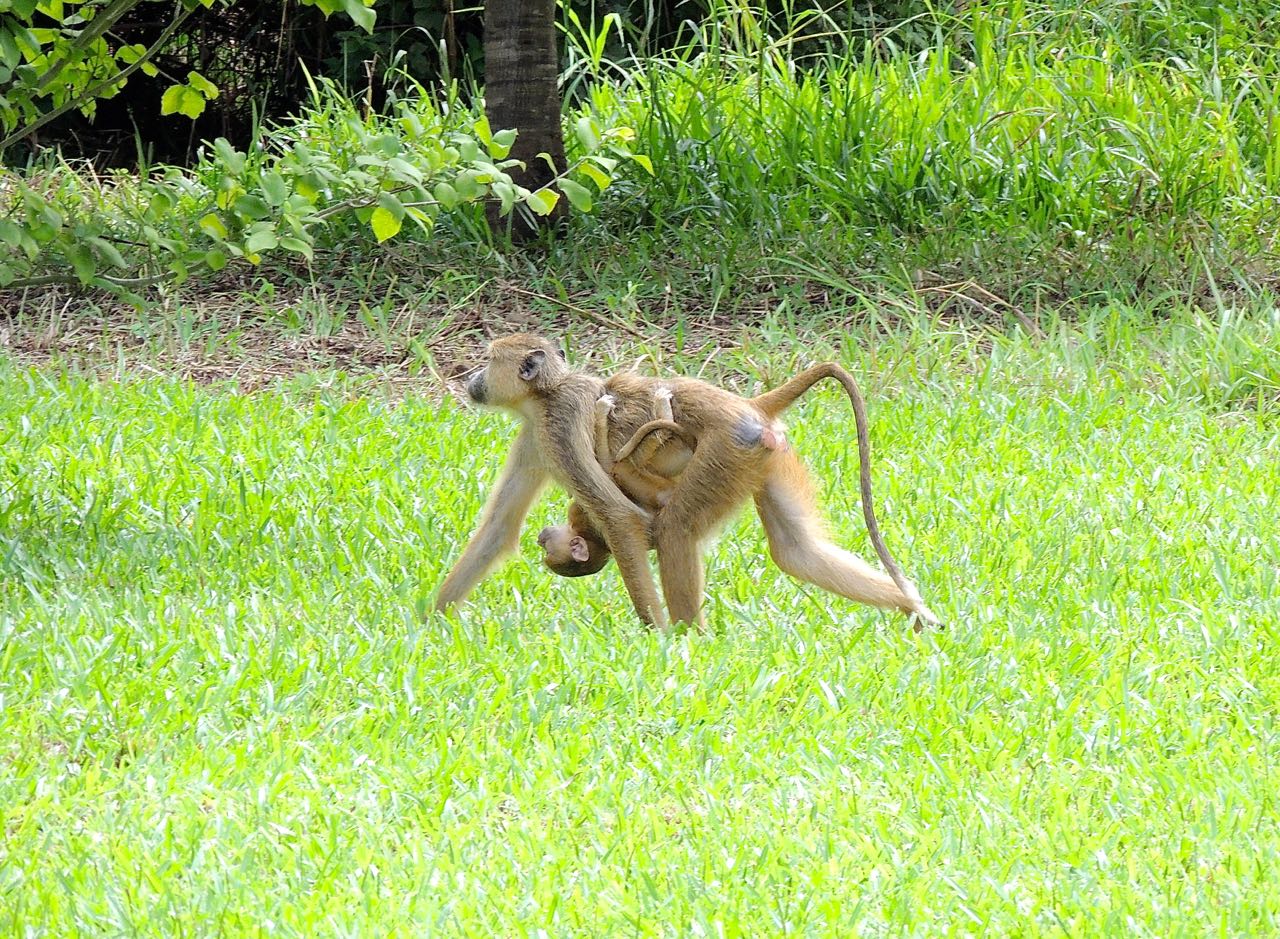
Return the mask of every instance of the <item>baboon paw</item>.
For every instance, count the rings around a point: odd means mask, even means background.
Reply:
[[[940,629],[944,628],[940,618],[929,608],[922,604],[908,615],[914,632],[921,633],[928,626]]]

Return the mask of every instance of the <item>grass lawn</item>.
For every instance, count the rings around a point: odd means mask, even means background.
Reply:
[[[776,323],[725,341],[719,354],[669,352],[660,362],[753,391],[808,361],[833,355],[860,375],[870,399],[881,521],[892,549],[949,628],[915,637],[901,620],[795,584],[769,563],[758,523],[744,515],[710,553],[709,631],[666,638],[638,626],[613,566],[595,578],[561,581],[538,568],[534,532],[565,509],[562,494],[543,500],[513,558],[454,619],[423,615],[433,591],[468,534],[514,428],[509,420],[353,377],[301,375],[250,394],[133,371],[117,382],[0,361],[0,933],[17,936],[748,935],[1263,935],[1280,931],[1280,727],[1280,319],[1265,306],[1239,318],[1176,312],[1159,321],[1109,308],[1040,341],[924,322],[903,333],[797,333]],[[837,540],[872,557],[859,516],[850,408],[833,387],[806,399],[791,415],[792,439],[818,474]]]

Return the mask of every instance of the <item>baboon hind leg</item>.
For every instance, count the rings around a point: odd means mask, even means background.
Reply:
[[[761,463],[768,459],[770,452],[741,446],[727,435],[714,435],[701,439],[692,459],[677,481],[669,501],[658,513],[654,521],[654,544],[657,550],[662,587],[672,621],[701,626],[703,622],[704,571],[701,552],[703,540],[757,489]]]
[[[803,466],[790,451],[778,455],[769,478],[754,499],[764,528],[772,558],[785,573],[847,598],[877,607],[911,613],[912,605],[887,573],[875,569],[858,556],[833,544],[827,536],[816,507],[811,484]]]

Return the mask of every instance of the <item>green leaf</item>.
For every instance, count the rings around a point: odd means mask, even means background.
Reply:
[[[194,120],[205,110],[206,100],[204,96],[188,86],[182,86],[182,105],[179,112]]]
[[[600,191],[604,191],[611,182],[611,178],[596,166],[588,162],[585,162],[578,167],[579,171],[590,178],[597,186]]]
[[[223,163],[232,175],[238,175],[244,171],[246,160],[245,154],[235,150],[225,138],[219,136],[213,143],[215,153],[219,161]]]
[[[21,244],[22,229],[19,225],[8,219],[0,218],[0,240],[9,247],[18,248]]]
[[[208,99],[213,99],[218,97],[219,92],[217,87],[206,78],[199,73],[194,71],[189,71],[187,77],[189,85],[198,92]]]
[[[403,151],[404,146],[400,137],[391,133],[385,133],[377,136],[369,145],[369,149],[388,158],[396,156]]]
[[[492,192],[499,197],[501,205],[500,209],[502,214],[505,215],[509,213],[513,207],[518,194],[515,186],[509,182],[502,180],[494,182],[491,188]]]
[[[221,270],[226,267],[228,260],[227,255],[222,251],[218,249],[211,249],[204,254],[204,262],[209,269],[216,272]]]
[[[380,206],[373,211],[370,220],[370,224],[377,241],[381,243],[392,237],[400,231],[402,220],[384,207]]]
[[[247,193],[237,198],[234,203],[234,208],[237,214],[252,219],[262,219],[268,217],[271,213],[270,206],[259,196]]]
[[[21,54],[11,33],[6,29],[0,27],[0,62],[11,69],[16,67],[22,62]]]
[[[392,157],[387,162],[387,168],[394,179],[405,182],[419,184],[423,181],[423,174],[416,166],[399,157]]]
[[[430,233],[434,225],[434,216],[431,207],[424,208],[414,207],[406,207],[406,216],[413,219],[424,229]]]
[[[147,216],[153,220],[164,220],[173,207],[173,199],[165,190],[156,190],[150,197],[147,207]]]
[[[161,100],[161,115],[167,115],[177,113],[183,114],[193,119],[199,116],[205,108],[205,97],[188,85],[175,85],[166,90]]]
[[[114,244],[100,237],[91,237],[87,240],[89,245],[96,249],[97,254],[115,267],[121,269],[126,269],[128,265],[123,256]]]
[[[146,46],[139,44],[121,46],[115,54],[119,62],[126,66],[132,65],[142,59],[146,52]],[[158,69],[148,61],[143,61],[141,68],[144,74],[153,77],[158,74]]]
[[[116,55],[117,59],[122,63],[126,65],[131,65],[141,59],[146,50],[145,46],[141,44],[123,45],[117,50]]]
[[[216,214],[211,212],[202,217],[199,221],[199,227],[210,235],[220,239],[225,239],[228,234],[228,230],[220,217]]]
[[[286,236],[279,239],[280,246],[286,250],[305,256],[309,260],[313,260],[313,249],[311,244],[300,238],[292,236]]]
[[[593,202],[590,192],[587,188],[570,180],[565,179],[559,181],[558,186],[576,210],[586,213],[591,211]]]
[[[180,85],[174,85],[167,89],[162,96],[161,105],[161,115],[167,115],[178,113],[181,109],[185,87]]]
[[[446,209],[454,209],[460,200],[458,192],[448,182],[440,181],[433,187],[433,197]]]
[[[525,201],[536,215],[547,216],[553,211],[559,200],[559,194],[549,189],[540,189],[529,194]]]
[[[575,123],[575,134],[577,138],[587,152],[595,151],[601,143],[592,118],[584,116]]]
[[[495,159],[503,159],[509,154],[516,137],[516,130],[502,130],[493,135],[491,139],[486,142],[487,149],[491,157]]]
[[[648,156],[641,154],[629,154],[630,159],[637,163],[648,172],[651,176],[655,175],[654,169],[651,161]]]
[[[245,242],[246,250],[255,254],[275,248],[279,242],[278,237],[274,230],[267,228],[256,231],[247,238]]]
[[[286,201],[289,195],[289,189],[284,179],[279,173],[272,171],[263,172],[261,177],[262,187],[267,203],[272,206],[280,206]]]
[[[376,201],[378,205],[396,218],[397,222],[402,221],[404,214],[404,207],[398,198],[390,192],[382,192],[378,194]]]
[[[372,33],[376,17],[375,12],[371,9],[365,6],[362,0],[343,0],[342,7],[347,14],[354,22],[368,33]]]
[[[482,190],[476,179],[477,174],[473,171],[468,171],[460,174],[455,180],[452,188],[456,189],[457,195],[464,201],[472,201],[482,195]]]
[[[474,122],[473,127],[474,133],[487,148],[492,141],[492,134],[490,124],[486,116],[483,115]]]
[[[92,252],[86,244],[79,242],[72,245],[69,254],[73,269],[81,283],[89,284],[95,273],[96,267]]]

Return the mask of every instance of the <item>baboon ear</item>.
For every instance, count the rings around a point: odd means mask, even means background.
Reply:
[[[590,554],[588,547],[584,538],[580,536],[574,536],[570,541],[569,547],[572,559],[580,563],[584,563],[589,560]]]
[[[522,380],[529,381],[538,375],[545,361],[546,353],[542,350],[532,350],[525,357],[520,366],[519,375]]]

